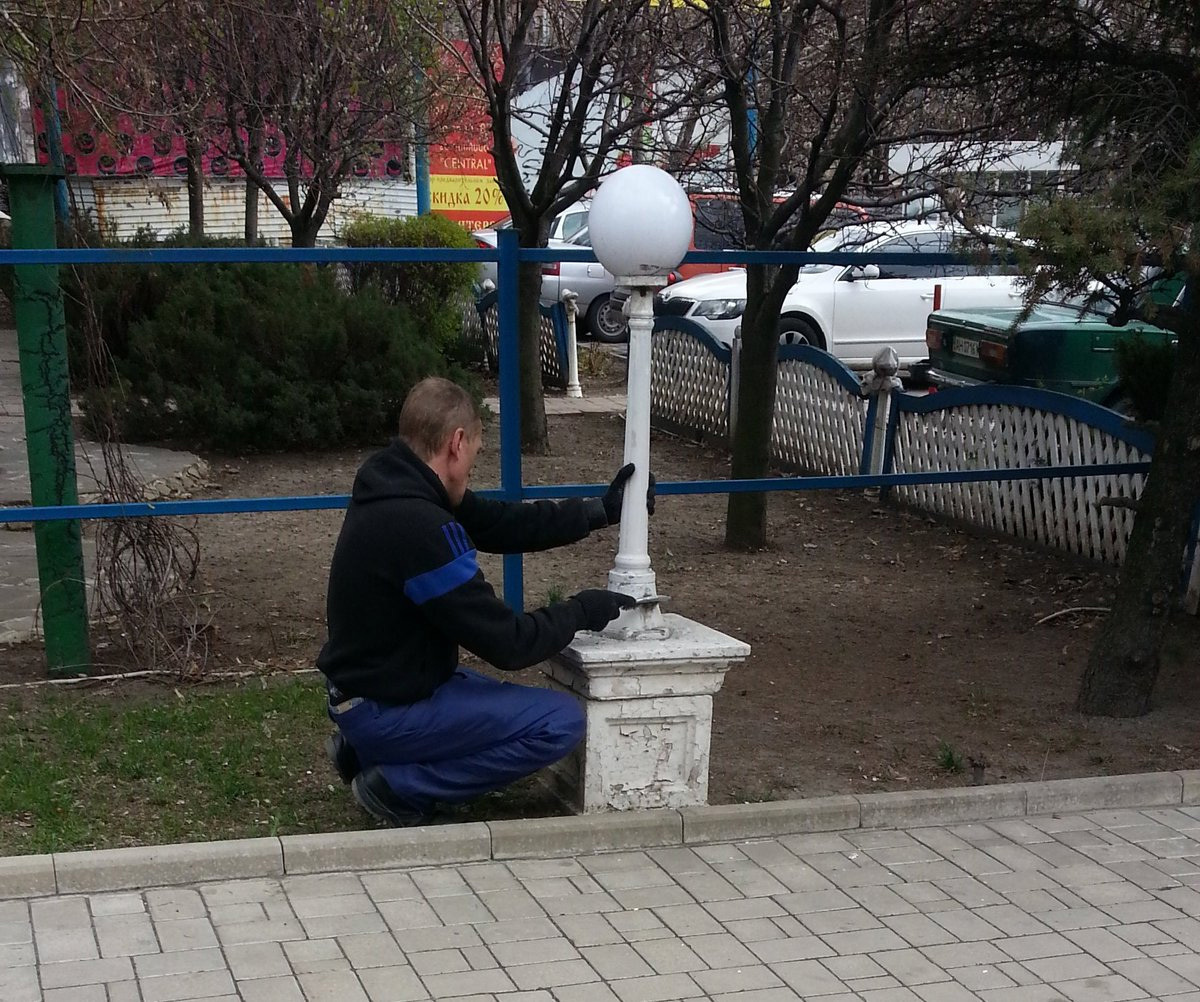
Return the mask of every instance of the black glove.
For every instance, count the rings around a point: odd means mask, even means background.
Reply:
[[[622,609],[632,608],[637,603],[633,597],[621,593],[600,589],[588,589],[577,594],[570,600],[579,604],[583,613],[583,628],[592,631],[602,630],[606,625],[618,616]]]
[[[617,473],[603,497],[602,502],[608,526],[614,525],[620,522],[625,487],[628,481],[632,477],[635,468],[634,464],[630,463],[621,468]],[[655,479],[652,473],[648,477],[647,506],[648,513],[652,515],[655,509]]]

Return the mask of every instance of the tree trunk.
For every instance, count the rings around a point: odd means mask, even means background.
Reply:
[[[257,242],[259,230],[258,223],[258,205],[259,191],[258,186],[252,181],[246,180],[245,187],[244,239],[248,246]]]
[[[292,248],[314,248],[321,224],[310,218],[300,217],[294,217],[289,222],[292,233]]]
[[[1152,463],[1138,508],[1112,610],[1095,640],[1079,691],[1077,707],[1082,713],[1116,717],[1134,717],[1147,713],[1161,663],[1162,652],[1182,579],[1182,562],[1193,515],[1200,498],[1200,407],[1193,396],[1200,381],[1200,316],[1192,308],[1189,330],[1180,331],[1175,369]],[[1195,288],[1189,290],[1189,299],[1195,304]]]
[[[776,389],[775,371],[778,351],[778,320],[783,297],[790,282],[781,290],[768,286],[768,266],[752,265],[747,268],[747,310],[743,317],[741,362],[736,428],[732,443],[731,476],[735,479],[752,479],[766,477],[769,471],[770,447]],[[767,546],[767,495],[763,493],[731,493],[728,498],[725,546],[746,552]],[[774,286],[782,284],[777,277]]]
[[[304,204],[294,209],[294,213],[289,222],[292,232],[292,247],[315,247],[319,233],[328,215],[333,199],[337,192],[337,186],[328,184],[321,188],[311,187],[306,193]]]
[[[254,181],[247,177],[245,184],[244,240],[248,244],[253,244],[258,241],[259,227],[259,187]],[[252,123],[248,131],[248,146],[247,155],[251,164],[257,165],[261,156],[263,132],[260,116],[257,121]]]
[[[185,134],[185,149],[187,168],[186,181],[187,185],[189,216],[189,234],[194,239],[203,238],[205,230],[204,207],[203,199],[204,193],[204,182],[202,168],[202,144],[197,134],[189,126]]]
[[[541,321],[539,305],[542,280],[541,264],[535,262],[522,262],[519,266],[519,318],[521,418],[521,443],[523,454],[540,455],[549,453],[548,430],[542,384],[540,350],[540,333]]]

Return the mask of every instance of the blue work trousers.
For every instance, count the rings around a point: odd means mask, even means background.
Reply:
[[[585,718],[578,700],[565,692],[498,682],[462,667],[430,697],[414,704],[396,706],[377,703],[369,699],[353,700],[349,708],[330,714],[364,767],[377,766],[394,794],[417,813],[430,813],[435,801],[452,803],[464,801],[501,787],[559,760],[574,748],[584,735]]]

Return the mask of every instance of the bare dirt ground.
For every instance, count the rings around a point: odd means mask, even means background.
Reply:
[[[1108,605],[1115,577],[1111,570],[973,534],[886,505],[857,491],[773,495],[770,501],[771,548],[750,555],[723,548],[724,495],[662,498],[651,524],[651,551],[661,590],[671,596],[669,608],[747,641],[754,653],[731,673],[716,700],[710,800],[722,803],[855,792],[1198,767],[1200,629],[1189,620],[1176,639],[1150,716],[1134,721],[1089,720],[1072,711],[1076,688],[1098,620],[1094,614],[1072,613],[1039,625],[1039,619],[1066,608]],[[200,521],[203,589],[214,620],[214,669],[258,663],[309,666],[324,637],[324,587],[340,511],[216,516]],[[210,455],[214,498],[346,493],[365,451],[247,458]],[[524,459],[527,484],[605,482],[620,465],[624,423],[620,416],[585,415],[550,419],[553,455]],[[526,602],[534,607],[552,594],[603,585],[616,547],[616,531],[609,529],[573,547],[526,558]],[[721,478],[729,473],[725,454],[668,436],[653,437],[653,464],[659,480]],[[7,680],[39,675],[41,650],[28,644],[3,653]],[[493,428],[476,472],[475,487],[498,485],[498,429]],[[490,580],[500,589],[500,560],[484,563]],[[966,765],[962,773],[947,770],[948,749]]]

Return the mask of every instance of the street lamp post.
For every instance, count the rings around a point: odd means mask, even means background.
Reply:
[[[602,184],[590,207],[589,221],[593,250],[602,265],[630,290],[628,375],[624,462],[635,466],[626,490],[617,552],[607,586],[639,600],[601,633],[580,633],[569,647],[548,664],[551,680],[583,698],[588,733],[579,750],[562,764],[556,774],[564,792],[577,809],[587,812],[621,809],[683,806],[706,803],[713,694],[720,689],[727,669],[750,654],[747,644],[679,615],[664,613],[649,553],[649,521],[644,499],[649,483],[653,296],[688,251],[693,223],[690,201],[673,177],[650,165],[632,165],[616,172]]]
[[[593,249],[600,263],[623,285],[630,287],[628,375],[624,460],[636,467],[627,489],[627,497],[640,498],[646,495],[650,470],[651,339],[653,327],[653,294],[666,283],[668,273],[679,265],[690,244],[693,222],[691,206],[684,191],[669,174],[651,165],[634,165],[619,171],[601,185],[588,214]],[[609,589],[634,596],[640,604],[624,613],[609,629],[610,634],[629,637],[663,633],[664,622],[648,548],[648,514],[643,504],[623,505],[618,552],[609,575]]]

